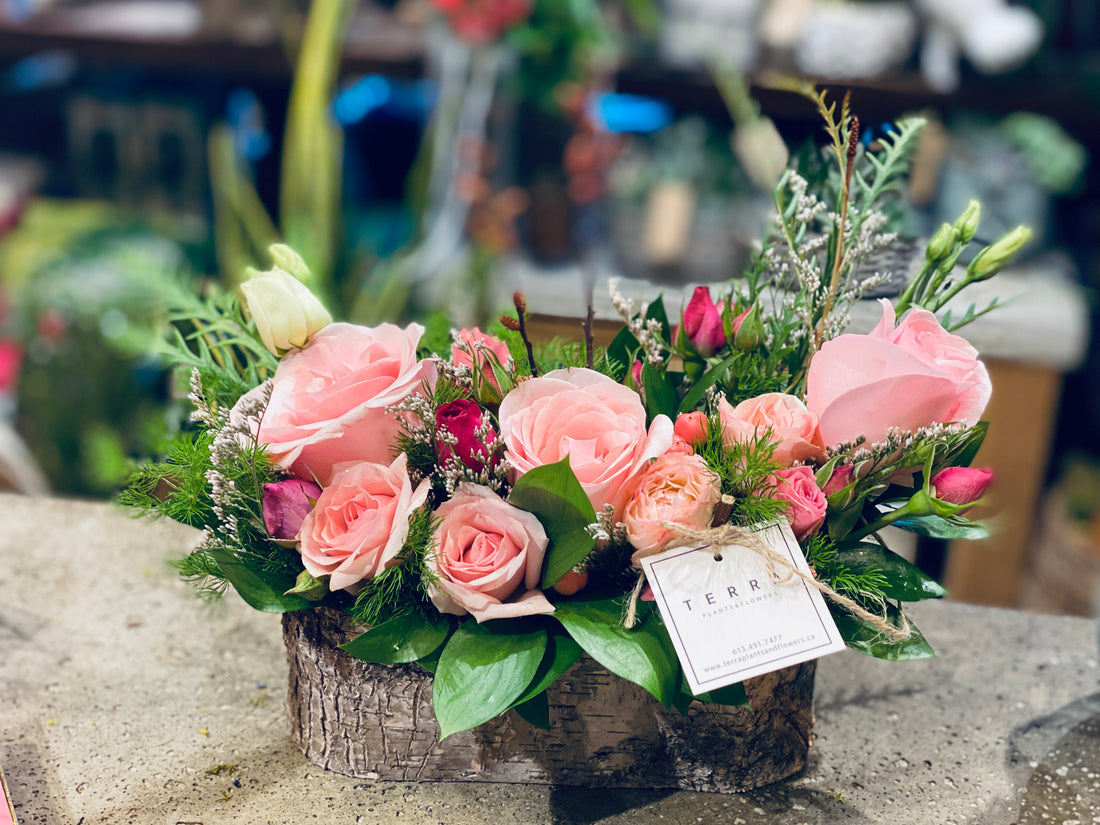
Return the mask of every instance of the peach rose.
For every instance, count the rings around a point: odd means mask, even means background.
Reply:
[[[357,462],[335,467],[332,483],[321,492],[312,511],[303,520],[299,535],[302,560],[307,572],[316,577],[329,576],[330,590],[350,589],[362,580],[372,578],[395,564],[408,535],[410,517],[425,501],[431,484],[426,480],[413,489],[406,468],[406,456],[402,453],[389,466],[367,462]]]
[[[662,526],[662,521],[670,521],[693,528],[702,529],[710,526],[714,508],[721,498],[720,481],[700,456],[666,453],[648,464],[624,510],[622,519],[631,545],[637,550],[632,557],[636,565],[641,558],[661,550],[676,537],[672,530]]]
[[[784,393],[772,392],[745,400],[734,407],[723,397],[719,399],[719,413],[725,445],[748,441],[770,429],[774,441],[778,442],[773,458],[782,466],[789,466],[797,461],[819,460],[824,455],[824,447],[818,427],[818,418],[797,397]]]
[[[487,487],[464,483],[458,485],[454,496],[438,508],[435,514],[440,520],[436,535],[438,547],[427,559],[434,576],[428,587],[429,597],[437,609],[444,613],[459,615],[472,614],[477,621],[553,612],[553,606],[538,588],[548,538],[541,524],[535,516],[508,503]]]
[[[372,328],[336,322],[315,333],[307,346],[284,356],[275,372],[272,395],[259,427],[258,441],[266,446],[274,462],[301,478],[316,478],[324,485],[330,480],[334,464],[355,461],[389,464],[399,427],[398,417],[385,409],[418,390],[422,382],[435,376],[435,362],[417,360],[416,349],[424,328],[414,323],[404,330],[388,323]]]
[[[645,410],[636,392],[593,370],[574,368],[557,370],[521,383],[504,398],[499,409],[500,435],[506,446],[506,456],[518,476],[538,466],[556,462],[568,456],[570,465],[597,512],[609,503],[619,515],[631,492],[630,483],[641,471],[645,462],[665,452],[673,443],[673,423],[667,416],[657,415],[647,431]]]
[[[883,319],[868,335],[845,334],[825,343],[812,358],[807,377],[807,406],[819,416],[821,434],[826,446],[851,441],[862,435],[872,444],[884,440],[890,427],[912,431],[934,423],[958,422],[967,427],[977,423],[991,395],[991,383],[985,367],[977,358],[977,351],[964,339],[945,331],[931,312],[912,308],[896,328],[893,305],[883,299]]]
[[[776,484],[772,491],[772,498],[784,501],[789,505],[788,518],[793,533],[799,541],[812,536],[821,526],[825,518],[827,507],[826,495],[818,486],[811,468],[806,466],[799,466],[778,471]]]

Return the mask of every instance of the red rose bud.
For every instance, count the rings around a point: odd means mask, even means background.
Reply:
[[[695,287],[693,294],[683,314],[683,331],[696,351],[705,357],[712,355],[723,347],[726,340],[720,309],[711,298],[708,286]]]
[[[934,495],[939,500],[956,505],[965,505],[973,503],[983,496],[994,478],[992,470],[981,468],[959,467],[948,467],[937,473],[931,480]]]
[[[321,493],[321,487],[314,482],[300,479],[289,479],[262,485],[262,506],[265,525],[271,537],[278,540],[295,540],[306,515],[310,513],[315,502]]]
[[[491,452],[486,444],[495,440],[497,434],[490,427],[483,438],[476,433],[482,425],[482,410],[474,401],[459,399],[438,406],[436,413],[436,424],[439,431],[449,434],[455,440],[453,444],[440,440],[439,457],[442,463],[447,464],[454,455],[463,465],[478,473],[485,468],[487,460]]]

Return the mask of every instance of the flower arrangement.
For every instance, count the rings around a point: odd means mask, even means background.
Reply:
[[[278,613],[327,606],[344,612],[365,629],[343,648],[357,658],[383,664],[415,662],[435,675],[433,702],[443,736],[472,728],[512,709],[536,725],[549,723],[545,690],[585,653],[619,676],[637,683],[667,706],[746,701],[740,684],[696,695],[690,690],[643,572],[643,561],[671,547],[737,544],[748,527],[787,523],[846,645],[875,657],[905,659],[933,655],[929,644],[902,612],[901,603],[944,595],[941,586],[884,545],[877,532],[889,524],[927,536],[971,537],[985,534],[966,514],[992,481],[990,471],[970,467],[987,428],[981,417],[992,387],[974,348],[954,331],[993,306],[953,318],[944,305],[968,284],[994,275],[1027,238],[1020,229],[978,253],[963,273],[954,263],[976,234],[978,205],[932,236],[922,269],[869,333],[846,332],[848,310],[868,284],[850,280],[861,259],[891,242],[874,205],[897,184],[920,123],[901,122],[872,154],[858,143],[858,120],[814,93],[832,142],[837,175],[830,193],[813,193],[793,168],[776,186],[777,224],[751,269],[718,298],[700,286],[673,324],[659,301],[643,309],[615,294],[625,325],[606,349],[586,342],[535,346],[521,295],[492,335],[475,328],[456,331],[448,352],[431,351],[419,324],[366,327],[334,321],[308,289],[309,271],[293,250],[273,246],[275,267],[246,281],[242,298],[216,295],[179,308],[170,354],[189,373],[194,425],[183,429],[162,462],[139,469],[122,500],[203,529],[202,542],[178,566],[210,593],[232,586],[254,608]]]

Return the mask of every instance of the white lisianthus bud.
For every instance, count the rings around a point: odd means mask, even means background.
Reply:
[[[284,270],[304,283],[308,284],[311,278],[311,272],[304,260],[295,250],[284,244],[271,244],[268,249],[276,268]]]
[[[304,284],[288,272],[277,267],[265,272],[250,271],[250,276],[240,287],[245,302],[266,348],[277,356],[290,349],[302,347],[312,335],[332,322],[331,316],[318,299]]]

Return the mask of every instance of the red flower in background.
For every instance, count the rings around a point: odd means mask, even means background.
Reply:
[[[433,5],[447,17],[452,29],[457,36],[473,44],[485,44],[497,39],[507,29],[526,19],[531,12],[532,4],[530,0],[432,0]]]

